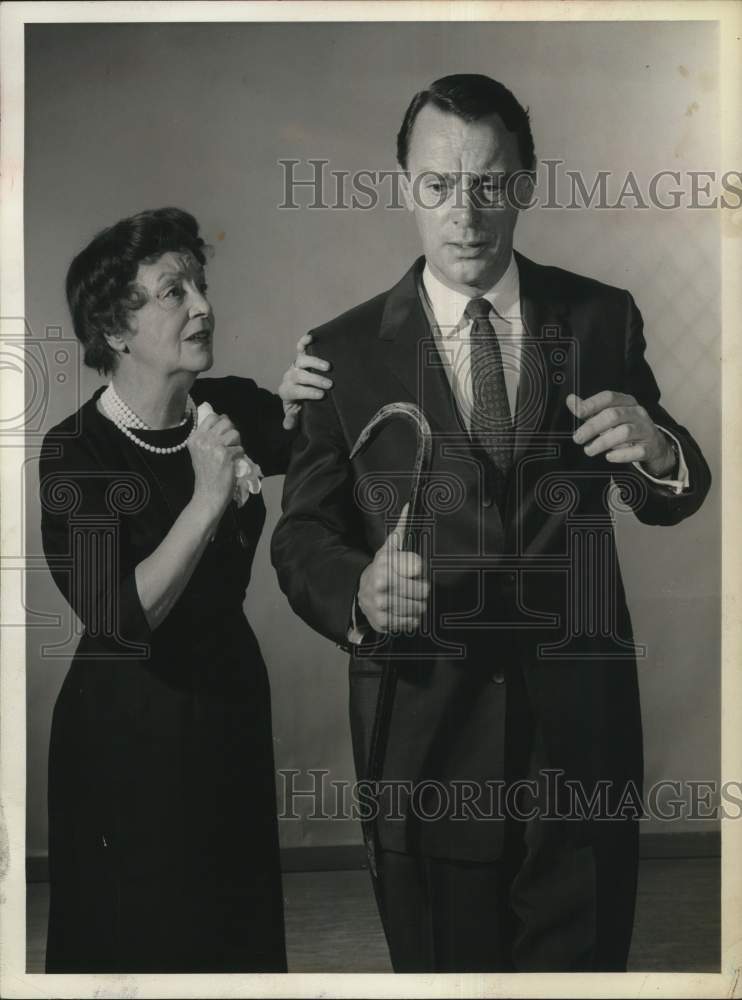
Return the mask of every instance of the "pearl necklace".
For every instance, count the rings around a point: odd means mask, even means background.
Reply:
[[[191,428],[186,438],[177,445],[167,447],[157,446],[143,440],[133,433],[130,427],[142,430],[149,430],[153,429],[136,415],[118,395],[113,384],[109,384],[100,397],[102,408],[121,432],[141,448],[156,454],[174,454],[186,448],[189,440],[196,426],[196,406],[189,393],[187,399],[185,416],[177,426],[182,426],[191,420]]]

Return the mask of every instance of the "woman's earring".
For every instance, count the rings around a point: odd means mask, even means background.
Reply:
[[[129,354],[130,352],[130,348],[129,350],[128,346],[124,345],[122,353]]]

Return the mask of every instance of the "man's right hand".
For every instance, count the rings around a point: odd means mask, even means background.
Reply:
[[[360,577],[358,593],[358,604],[372,628],[379,633],[389,633],[412,632],[418,627],[426,610],[429,591],[429,582],[423,578],[423,565],[421,557],[416,553],[402,550],[409,504],[406,504],[394,529]]]

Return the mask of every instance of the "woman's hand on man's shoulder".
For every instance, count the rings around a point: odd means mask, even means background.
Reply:
[[[323,373],[329,372],[330,364],[322,358],[306,353],[306,349],[313,341],[312,334],[304,334],[296,344],[296,358],[284,374],[278,389],[278,393],[283,403],[284,413],[283,427],[287,430],[293,429],[298,422],[303,401],[322,399],[327,391],[333,387],[333,381]]]

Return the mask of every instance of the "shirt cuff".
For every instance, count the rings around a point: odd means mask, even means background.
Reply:
[[[656,425],[674,443],[677,459],[677,470],[675,478],[664,477],[660,478],[653,476],[638,462],[631,463],[647,478],[657,484],[671,489],[674,494],[680,494],[690,489],[689,473],[680,443],[674,435],[662,426]]]
[[[371,629],[367,624],[362,623],[362,613],[358,605],[357,595],[353,601],[351,612],[351,625],[347,632],[347,641],[353,645],[360,645]]]

